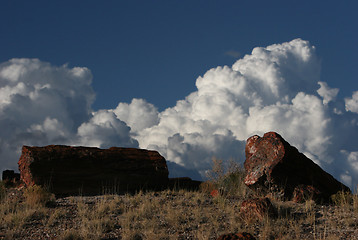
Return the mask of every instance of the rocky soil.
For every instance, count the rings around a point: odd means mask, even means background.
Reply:
[[[312,201],[307,201],[303,203],[272,201],[278,212],[278,218],[268,217],[261,219],[248,218],[241,214],[240,207],[243,200],[241,197],[218,195],[214,197],[204,191],[167,190],[159,192],[138,193],[133,195],[109,195],[86,197],[69,197],[54,199],[43,204],[39,202],[29,200],[36,198],[35,193],[24,195],[21,191],[10,189],[0,205],[0,239],[164,239],[215,239],[222,234],[227,233],[244,231],[250,233],[258,239],[358,239],[358,209],[356,202],[345,201],[343,196],[336,205],[317,205]]]

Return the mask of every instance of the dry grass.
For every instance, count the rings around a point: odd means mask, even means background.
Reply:
[[[37,205],[36,209],[25,202],[19,203],[3,201],[1,205],[1,232],[4,239],[11,239],[22,238],[35,229],[45,232],[58,239],[161,239],[215,239],[223,233],[243,231],[250,232],[259,239],[338,239],[340,229],[347,231],[358,227],[357,221],[351,211],[344,212],[341,207],[315,205],[313,201],[308,201],[304,204],[277,202],[273,203],[279,208],[279,217],[275,219],[265,218],[261,221],[243,218],[240,213],[240,205],[243,199],[223,196],[213,197],[200,191],[174,191],[169,190],[160,192],[140,192],[134,195],[127,195],[121,196],[111,195],[95,197],[80,197],[66,198],[57,200],[58,205],[54,208]],[[42,235],[31,234],[31,239],[41,239]]]
[[[200,240],[215,239],[220,235],[225,233],[245,231],[251,233],[258,239],[325,239],[329,240],[340,239],[358,239],[358,223],[357,216],[358,196],[340,193],[333,197],[335,206],[327,206],[316,205],[314,201],[308,200],[302,204],[274,200],[273,204],[278,208],[278,218],[271,218],[267,216],[262,220],[244,218],[240,212],[240,208],[242,201],[252,194],[242,183],[243,175],[240,168],[228,168],[236,171],[222,171],[217,168],[220,175],[203,184],[199,191],[175,190],[166,190],[159,192],[139,192],[133,195],[108,195],[89,197],[75,197],[59,198],[49,206],[48,202],[54,201],[51,194],[38,187],[25,190],[22,196],[12,196],[10,192],[2,198],[0,205],[0,239],[116,239],[159,239],[163,240],[180,239],[196,239]],[[214,197],[210,194],[213,189],[220,189],[219,194]]]
[[[26,204],[30,206],[31,207],[45,206],[45,205],[50,203],[55,200],[55,196],[49,192],[45,189],[40,186],[36,185],[35,185],[25,189],[23,194],[25,199]]]
[[[48,214],[48,209],[44,206],[45,204],[44,196],[40,195],[40,191],[37,191],[41,188],[32,188],[34,189],[29,189],[23,193],[24,199],[20,198],[10,198],[10,196],[6,195],[1,199],[0,208],[0,223],[1,229],[4,233],[3,237],[6,239],[16,239],[19,232],[28,224],[34,221],[41,220]],[[51,196],[47,192],[47,196]]]
[[[6,192],[5,183],[2,181],[0,181],[0,201],[1,201],[5,198]]]

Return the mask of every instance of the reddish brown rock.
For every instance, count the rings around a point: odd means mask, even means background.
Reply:
[[[116,192],[131,191],[150,188],[160,188],[167,186],[168,178],[168,171],[165,159],[158,152],[140,149],[128,148],[120,148],[114,147],[107,149],[102,149],[90,147],[76,147],[56,145],[51,145],[44,147],[33,147],[23,146],[22,150],[22,154],[18,163],[22,181],[23,181],[27,187],[35,184],[47,187],[54,193],[59,195],[94,194],[102,194],[108,192]]]
[[[218,197],[220,193],[219,192],[217,189],[215,189],[211,191],[210,195],[213,197]]]
[[[234,234],[236,233],[225,234],[218,237],[217,240],[255,240],[255,239],[250,233],[242,232],[243,233],[238,233]]]
[[[311,199],[318,199],[321,193],[320,191],[311,185],[299,185],[294,189],[292,201],[301,203]]]
[[[299,200],[301,197],[312,196],[316,202],[329,202],[330,196],[340,191],[345,191],[350,192],[350,189],[335,179],[329,174],[323,170],[316,164],[283,139],[280,135],[274,132],[268,132],[262,138],[256,135],[248,138],[245,150],[246,154],[246,159],[244,165],[246,173],[245,184],[256,191],[278,195],[283,197],[287,200]]]
[[[242,202],[240,210],[241,215],[246,219],[258,220],[262,220],[266,217],[272,218],[276,218],[278,214],[276,209],[268,198],[256,198],[252,199],[249,199]]]

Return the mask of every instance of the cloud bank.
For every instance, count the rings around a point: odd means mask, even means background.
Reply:
[[[21,153],[21,145],[30,145],[39,146],[55,144],[82,145],[104,147],[117,146],[125,146],[138,147],[138,142],[130,137],[130,128],[111,111],[102,110],[97,112],[92,112],[91,105],[95,99],[95,95],[91,85],[92,75],[89,69],[76,67],[72,69],[65,65],[57,67],[37,59],[13,59],[0,65],[0,126],[2,130],[0,134],[0,164],[1,170],[9,169],[17,169],[17,162]]]
[[[15,168],[23,144],[32,145],[65,144],[104,147],[116,146],[137,147],[158,150],[169,162],[169,166],[172,177],[186,174],[197,179],[204,176],[206,171],[211,168],[211,160],[213,156],[226,160],[231,158],[240,162],[244,161],[244,149],[246,139],[255,134],[261,135],[268,131],[278,131],[290,144],[295,146],[327,171],[352,188],[358,184],[358,140],[354,140],[358,125],[358,90],[343,99],[337,98],[339,89],[328,85],[320,76],[320,62],[313,47],[309,42],[298,39],[289,42],[254,48],[252,53],[238,60],[231,66],[222,66],[211,69],[196,80],[197,91],[191,93],[184,99],[177,101],[176,105],[161,112],[153,105],[142,99],[133,99],[131,103],[119,103],[115,109],[106,109],[95,112],[90,108],[95,97],[91,85],[92,74],[85,68],[56,67],[35,59],[13,59],[0,65],[0,124],[3,130],[0,134],[0,161],[2,168]]]

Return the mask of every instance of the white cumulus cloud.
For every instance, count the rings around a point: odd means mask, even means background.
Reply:
[[[142,99],[133,99],[130,104],[124,103],[119,103],[117,107],[113,112],[115,113],[118,118],[126,122],[128,126],[130,126],[133,131],[137,132],[149,127],[156,125],[159,121],[158,111],[156,107]]]
[[[350,111],[354,113],[358,113],[358,91],[355,91],[352,96],[351,98],[347,98],[345,99],[345,103],[346,111]]]
[[[323,104],[325,104],[325,105],[334,100],[335,100],[336,97],[339,91],[339,89],[337,88],[331,88],[326,84],[328,83],[323,82],[319,82],[317,83],[321,86],[320,87],[317,91],[317,92],[323,99]]]
[[[91,106],[96,97],[91,85],[92,75],[89,69],[78,67],[70,68],[66,65],[58,67],[36,59],[13,59],[0,64],[0,126],[2,130],[0,134],[0,170],[11,169],[17,169],[17,162],[20,156],[22,145],[42,146],[52,144],[77,144],[101,146],[108,146],[118,144],[126,146],[138,146],[138,143],[129,136],[129,127],[123,122],[117,119],[113,113],[96,112],[93,117]]]
[[[94,95],[91,85],[92,74],[85,68],[56,67],[35,59],[16,59],[0,64],[0,125],[3,129],[0,135],[0,162],[2,166],[14,168],[19,155],[19,150],[22,144],[37,145],[58,144],[56,143],[103,147],[118,146],[137,147],[158,150],[167,160],[171,176],[182,176],[186,174],[196,179],[205,176],[205,172],[211,168],[212,157],[243,162],[246,139],[255,134],[261,135],[269,131],[277,131],[290,143],[340,180],[352,187],[358,185],[358,146],[355,134],[358,129],[358,90],[344,99],[338,99],[338,89],[330,86],[320,78],[320,61],[313,46],[307,41],[296,39],[289,42],[254,48],[251,54],[244,56],[230,66],[221,66],[208,70],[204,75],[197,78],[196,83],[197,90],[191,93],[184,99],[178,100],[176,104],[159,113],[155,106],[142,99],[133,99],[131,103],[119,103],[115,109],[93,111],[90,106],[94,100]]]
[[[138,147],[138,142],[130,137],[130,128],[126,124],[126,123],[118,119],[116,115],[112,111],[104,110],[100,110],[100,111],[93,113],[93,117],[87,122],[82,124],[78,129],[78,145],[90,146],[94,147],[107,148],[114,146],[129,147]]]
[[[169,160],[190,168],[196,168],[202,172],[209,167],[213,156],[227,159],[231,157],[243,161],[243,149],[246,139],[251,135],[273,130],[280,132],[294,144],[300,145],[302,151],[312,152],[317,159],[324,158],[323,153],[329,138],[325,133],[329,121],[325,117],[324,107],[321,100],[316,96],[307,93],[314,93],[319,79],[320,65],[315,53],[315,48],[305,41],[298,39],[281,45],[273,45],[266,48],[256,48],[248,55],[234,63],[232,67],[226,66],[211,69],[196,81],[197,91],[190,94],[186,99],[178,101],[177,105],[160,113],[160,119],[159,124],[137,133],[137,139],[141,147],[157,149]]]
[[[336,100],[339,89],[329,87],[327,83],[320,80],[320,61],[316,54],[315,47],[308,42],[300,39],[296,39],[290,42],[255,48],[252,53],[235,62],[232,66],[217,67],[209,70],[201,77],[196,80],[197,91],[190,94],[184,99],[178,101],[176,105],[159,113],[159,123],[139,131],[132,130],[141,148],[156,149],[170,161],[187,168],[197,170],[204,176],[205,170],[210,168],[212,156],[224,159],[234,158],[239,161],[244,162],[244,148],[246,139],[255,134],[262,134],[268,131],[277,131],[288,141],[340,180],[347,182],[350,186],[357,182],[350,176],[358,173],[358,170],[352,170],[348,176],[346,170],[352,164],[348,157],[349,153],[358,150],[350,144],[344,144],[342,140],[356,130],[356,116],[348,116],[344,114],[344,110],[340,108],[342,100]],[[342,150],[347,151],[348,155],[342,157]],[[346,108],[350,100],[346,98]],[[337,116],[337,112],[343,113]]]

